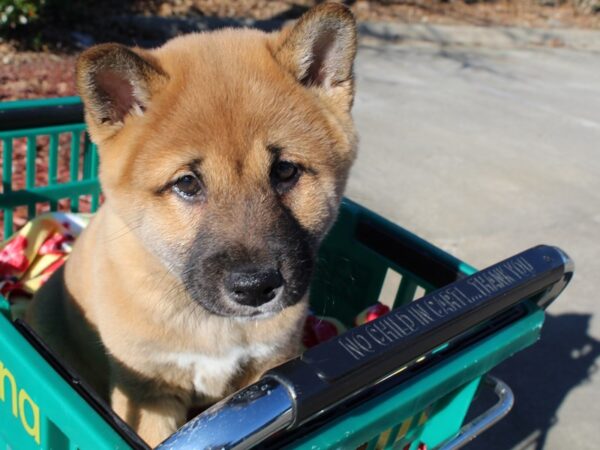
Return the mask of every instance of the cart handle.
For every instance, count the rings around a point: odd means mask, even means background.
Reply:
[[[574,268],[572,260],[558,247],[541,245],[525,251],[431,293],[364,325],[354,328],[339,336],[306,351],[302,355],[267,372],[261,380],[213,406],[189,422],[157,448],[162,450],[173,449],[177,450],[206,448],[233,449],[250,448],[278,431],[297,427],[410,367],[433,354],[441,347],[490,321],[527,300],[544,308],[559,295],[571,279]]]
[[[463,447],[472,441],[482,433],[492,427],[506,416],[510,411],[514,404],[514,395],[511,389],[506,383],[499,379],[488,374],[483,381],[485,387],[492,389],[498,400],[492,407],[462,427],[457,434],[440,444],[436,449],[439,450],[456,450]]]

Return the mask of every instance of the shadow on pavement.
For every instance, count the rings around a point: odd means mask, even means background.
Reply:
[[[469,450],[507,450],[512,448],[539,450],[544,449],[549,430],[558,422],[557,413],[563,401],[572,389],[589,380],[591,374],[597,370],[596,361],[600,354],[600,342],[587,334],[591,318],[590,314],[569,314],[553,315],[547,314],[541,340],[532,347],[516,355],[491,372],[509,384],[515,395],[515,406],[509,415],[494,427],[483,434],[465,448]]]

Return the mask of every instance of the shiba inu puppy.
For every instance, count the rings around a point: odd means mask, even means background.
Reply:
[[[350,112],[354,96],[353,63],[356,51],[356,29],[352,14],[340,4],[322,4],[307,12],[297,23],[275,34],[242,28],[181,36],[152,51],[110,44],[92,47],[80,56],[77,66],[78,87],[84,103],[89,132],[100,151],[100,178],[106,200],[77,242],[65,267],[55,274],[33,300],[27,320],[57,353],[112,404],[113,409],[152,446],[161,442],[185,422],[187,409],[212,403],[257,379],[266,370],[298,354],[311,274],[320,242],[335,219],[356,149],[355,131]]]

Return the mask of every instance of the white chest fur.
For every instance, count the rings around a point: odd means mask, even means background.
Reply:
[[[261,360],[266,359],[273,355],[277,350],[276,346],[264,344],[253,344],[248,346],[238,346],[230,348],[227,352],[217,355],[210,355],[202,353],[180,352],[164,353],[159,356],[162,362],[171,363],[184,370],[191,372],[195,391],[200,394],[204,393],[217,396],[222,395],[222,392],[208,392],[208,386],[212,386],[212,391],[218,386],[217,390],[224,390],[232,375],[236,373],[242,365],[252,360]]]

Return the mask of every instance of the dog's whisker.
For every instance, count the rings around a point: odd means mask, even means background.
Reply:
[[[142,226],[142,222],[141,219],[135,223],[131,225],[126,225],[112,234],[107,235],[104,241],[106,243],[110,243],[123,237],[126,236]]]

